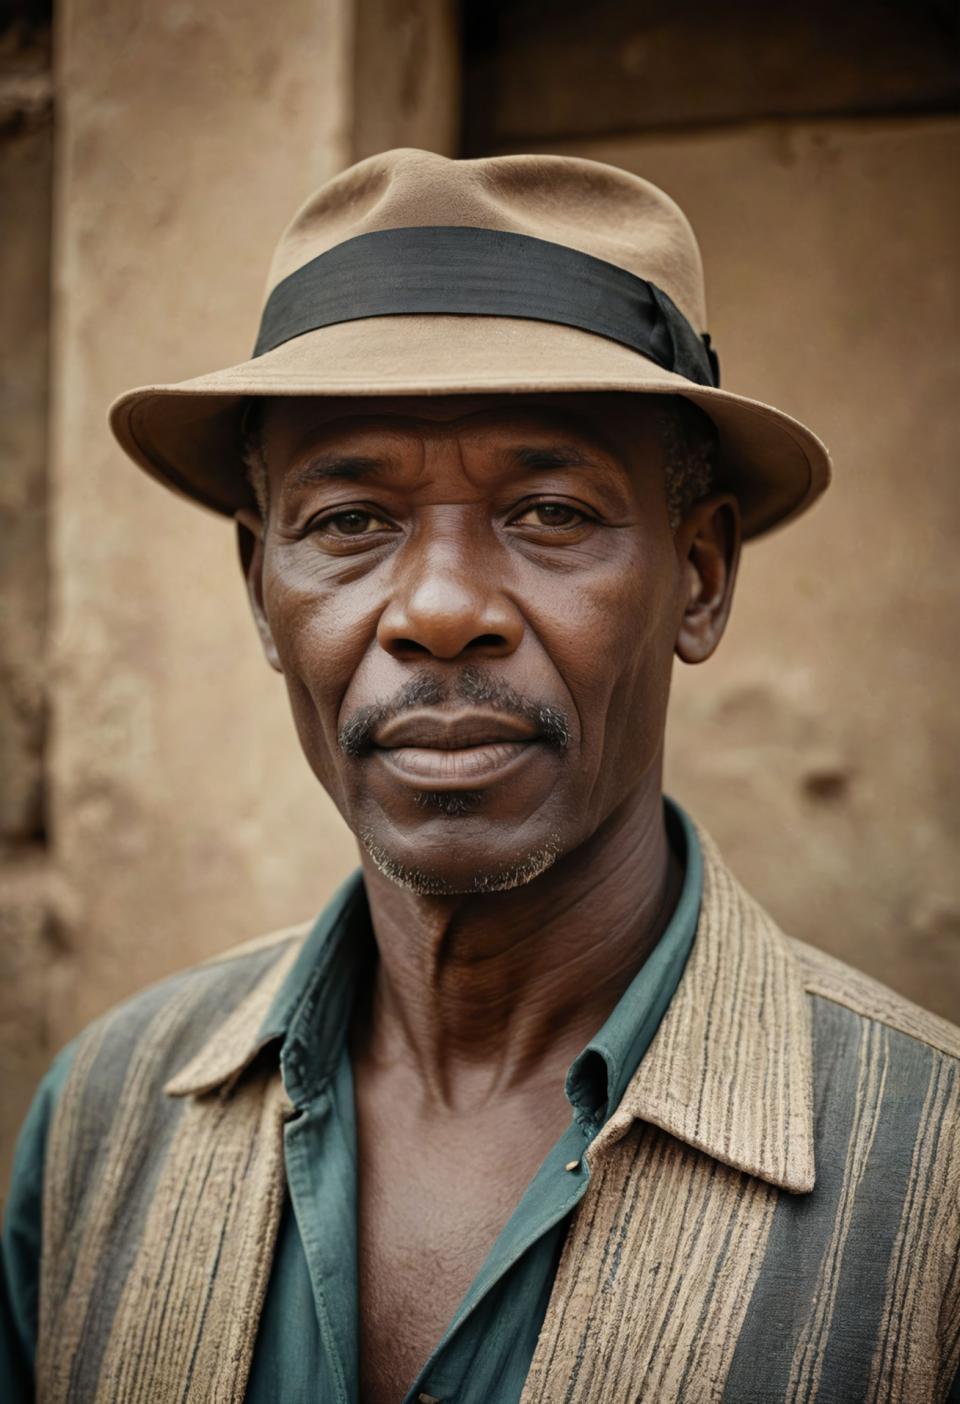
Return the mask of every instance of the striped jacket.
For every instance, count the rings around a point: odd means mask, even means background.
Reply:
[[[786,938],[735,881],[704,835],[705,884],[696,942],[678,990],[624,1098],[589,1149],[590,1187],[571,1222],[522,1404],[819,1401],[921,1404],[949,1399],[960,1360],[960,1032],[827,956]],[[84,1035],[53,1119],[46,1160],[37,1377],[41,1404],[200,1401],[233,1404],[243,1399],[284,1196],[282,1133],[289,1111],[274,1048],[257,1041],[262,1019],[298,953],[307,927],[262,939],[152,988],[92,1026]]]

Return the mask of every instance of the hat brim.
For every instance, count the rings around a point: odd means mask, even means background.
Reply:
[[[830,480],[830,458],[822,442],[802,424],[769,405],[719,389],[698,386],[615,341],[571,327],[516,318],[416,314],[362,319],[321,328],[289,341],[262,356],[218,372],[174,384],[139,387],[121,395],[110,408],[110,426],[128,457],[164,484],[212,510],[229,516],[252,501],[240,461],[240,411],[246,397],[277,396],[361,397],[495,393],[609,392],[683,395],[707,413],[718,429],[726,486],[739,497],[745,537],[754,537],[799,515],[823,492]]]

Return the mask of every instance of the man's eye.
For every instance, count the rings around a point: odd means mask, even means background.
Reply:
[[[323,518],[316,523],[316,528],[334,536],[355,537],[389,528],[389,524],[369,511],[361,509],[350,509]]]
[[[533,505],[513,519],[513,525],[529,525],[550,528],[567,528],[580,525],[588,520],[586,514],[570,505],[561,503],[542,502]]]

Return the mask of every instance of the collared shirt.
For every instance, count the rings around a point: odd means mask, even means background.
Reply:
[[[316,923],[264,1021],[257,1043],[277,1042],[285,1088],[298,1113],[285,1128],[285,1159],[288,1193],[247,1392],[247,1401],[354,1401],[358,1392],[358,1320],[356,1222],[356,1125],[347,1033],[361,966],[372,939],[364,886],[357,874],[343,886]],[[590,1173],[583,1154],[616,1106],[645,1053],[680,980],[696,931],[702,888],[702,860],[696,832],[682,811],[667,801],[668,830],[685,872],[680,898],[668,928],[604,1025],[570,1066],[565,1083],[572,1121],[541,1165],[434,1350],[410,1388],[405,1400],[435,1399],[463,1404],[513,1404],[520,1396],[543,1320],[569,1218],[587,1189]],[[5,1303],[0,1324],[0,1379],[28,1378],[35,1339],[42,1169],[48,1120],[71,1061],[66,1049],[41,1086],[20,1140],[4,1233],[3,1270]]]

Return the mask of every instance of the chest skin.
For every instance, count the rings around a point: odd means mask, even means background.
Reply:
[[[358,1189],[358,1242],[361,1404],[398,1404],[439,1342],[452,1317],[541,1162],[570,1121],[570,1107],[557,1083],[509,1098],[493,1097],[486,1109],[460,1113],[417,1108],[401,1073],[376,1073],[359,1064],[355,1069],[359,1164]],[[511,1146],[511,1157],[504,1157],[503,1146]]]

